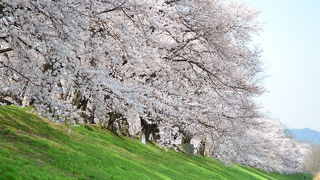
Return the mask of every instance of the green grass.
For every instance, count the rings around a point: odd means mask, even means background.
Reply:
[[[305,174],[282,175],[278,173],[267,173],[260,170],[236,165],[226,166],[219,161],[199,156],[190,156],[183,153],[170,150],[168,152],[156,146],[149,144],[147,145],[141,144],[139,140],[122,137],[118,137],[107,131],[93,126],[91,130],[82,126],[72,128],[70,132],[68,127],[50,122],[36,115],[26,112],[31,109],[12,106],[0,106],[0,179],[8,180],[9,179],[65,179],[128,179],[132,180],[139,179],[178,179],[185,180],[230,179],[240,180],[261,179],[300,179],[312,179],[311,175]]]

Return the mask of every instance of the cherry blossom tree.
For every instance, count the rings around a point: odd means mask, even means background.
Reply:
[[[251,36],[260,29],[259,23],[254,20],[258,12],[243,5],[231,1],[213,0],[109,0],[104,1],[74,0],[32,0],[28,1],[4,0],[0,4],[0,102],[6,104],[14,103],[20,105],[34,104],[39,113],[56,121],[78,123],[105,123],[110,127],[116,120],[128,118],[133,111],[139,116],[144,127],[144,137],[153,138],[158,144],[176,148],[182,143],[192,143],[197,139],[206,149],[205,155],[227,161],[236,162],[266,169],[287,172],[301,171],[302,155],[306,148],[283,136],[280,125],[271,125],[265,121],[254,98],[264,92],[260,80],[263,75],[259,58],[261,49],[251,47]],[[275,163],[274,158],[282,159]],[[285,156],[287,151],[292,156]],[[277,129],[270,132],[269,128]]]
[[[305,171],[312,174],[316,177],[318,175],[320,171],[320,146],[318,145],[312,145],[311,150],[310,149],[309,153],[307,157],[307,160],[304,167]]]

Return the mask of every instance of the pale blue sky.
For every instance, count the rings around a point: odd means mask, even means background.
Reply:
[[[265,71],[268,76],[264,81],[265,86],[269,92],[259,99],[264,107],[263,110],[269,113],[270,116],[281,121],[290,128],[302,128],[306,127],[320,131],[320,36],[320,0],[239,0],[262,12],[258,19],[264,23],[263,30],[258,38],[254,40],[263,50],[262,60],[265,66]]]

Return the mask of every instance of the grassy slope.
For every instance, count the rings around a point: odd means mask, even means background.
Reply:
[[[247,180],[252,179],[304,179],[304,174],[287,175],[283,175],[276,173],[268,173],[255,169],[234,165],[226,167],[219,161],[199,156],[189,156],[179,152],[171,151],[167,152],[153,145],[143,145],[138,140],[118,137],[113,135],[106,131],[95,128],[91,131],[84,127],[73,127],[70,134],[67,127],[47,121],[27,112],[28,108],[23,108],[11,106],[0,106],[0,179],[92,179],[181,179],[185,180],[190,179],[236,179],[238,180],[243,179]],[[311,179],[311,175],[306,175],[307,179]]]

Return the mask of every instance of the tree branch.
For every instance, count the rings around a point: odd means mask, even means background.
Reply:
[[[123,6],[127,1],[128,0],[124,0],[121,4],[111,9],[107,9],[103,11],[99,12],[99,14],[111,12],[116,10]]]
[[[34,85],[39,87],[43,87],[42,86],[35,83],[29,78],[23,74],[21,73],[17,70],[16,69],[6,65],[2,62],[0,62],[0,64],[3,66],[0,66],[0,68],[6,68],[11,70],[15,72],[24,78],[29,82],[30,82]]]
[[[14,50],[11,48],[3,48],[5,49],[0,49],[0,54],[3,53],[8,52]]]

